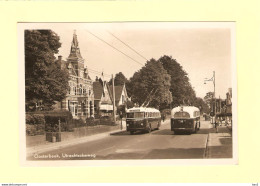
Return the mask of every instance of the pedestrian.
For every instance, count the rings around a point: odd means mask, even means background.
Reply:
[[[218,124],[215,120],[215,123],[216,133],[218,133]]]
[[[165,118],[165,114],[162,114],[162,117],[164,123]]]

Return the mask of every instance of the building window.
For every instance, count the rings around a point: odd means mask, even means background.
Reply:
[[[82,95],[82,85],[80,84],[79,90],[79,94]]]
[[[124,95],[122,95],[122,104],[125,102]]]

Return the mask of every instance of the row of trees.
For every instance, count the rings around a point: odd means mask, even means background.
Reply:
[[[202,98],[196,97],[196,94],[189,81],[188,75],[179,63],[174,59],[170,56],[165,55],[157,60],[153,59],[149,60],[139,71],[135,72],[133,76],[128,80],[121,71],[115,77],[115,85],[122,85],[125,83],[128,94],[131,98],[133,102],[137,103],[140,105],[146,104],[152,107],[160,108],[160,110],[174,107],[180,105],[193,105],[198,107],[204,112],[209,112],[208,106]],[[110,83],[112,82],[110,79]]]

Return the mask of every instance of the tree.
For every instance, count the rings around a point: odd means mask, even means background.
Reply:
[[[205,103],[209,106],[210,106],[212,102],[214,97],[214,93],[213,92],[209,92],[205,94],[207,95],[204,97],[204,99]]]
[[[170,104],[172,100],[171,99],[172,96],[170,90],[169,92],[171,78],[167,73],[167,71],[163,68],[162,64],[154,59],[152,59],[146,63],[144,67],[135,73],[128,84],[129,93],[131,96],[133,102],[137,103],[141,106],[144,102],[146,104],[145,105],[154,107],[159,108],[162,104],[167,103],[165,104]]]
[[[196,97],[196,99],[194,101],[193,106],[197,107],[198,108],[199,108],[201,113],[209,113],[210,111],[209,107],[202,98]]]
[[[120,72],[116,74],[114,80],[114,82],[115,86],[122,85],[123,85],[129,81],[127,79],[122,72]],[[110,79],[109,84],[112,85],[112,79]]]
[[[59,41],[59,36],[51,30],[25,30],[25,81],[26,103],[28,105],[34,105],[41,102],[45,109],[51,107],[56,101],[60,101],[65,98],[67,92],[68,86],[68,74],[66,70],[63,70],[58,62],[55,62],[55,58],[54,54],[57,54],[61,44]]]
[[[172,95],[172,100],[173,106],[177,106],[181,104],[183,104],[192,105],[196,97],[195,91],[193,89],[189,81],[188,75],[183,69],[181,65],[174,59],[170,56],[163,55],[158,61],[159,61],[170,76],[171,78],[170,86],[170,90]]]

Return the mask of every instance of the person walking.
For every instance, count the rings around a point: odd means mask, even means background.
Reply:
[[[216,133],[218,133],[218,127],[219,125],[217,121],[215,119],[215,123]]]
[[[162,117],[163,123],[165,119],[165,114],[163,112]]]

